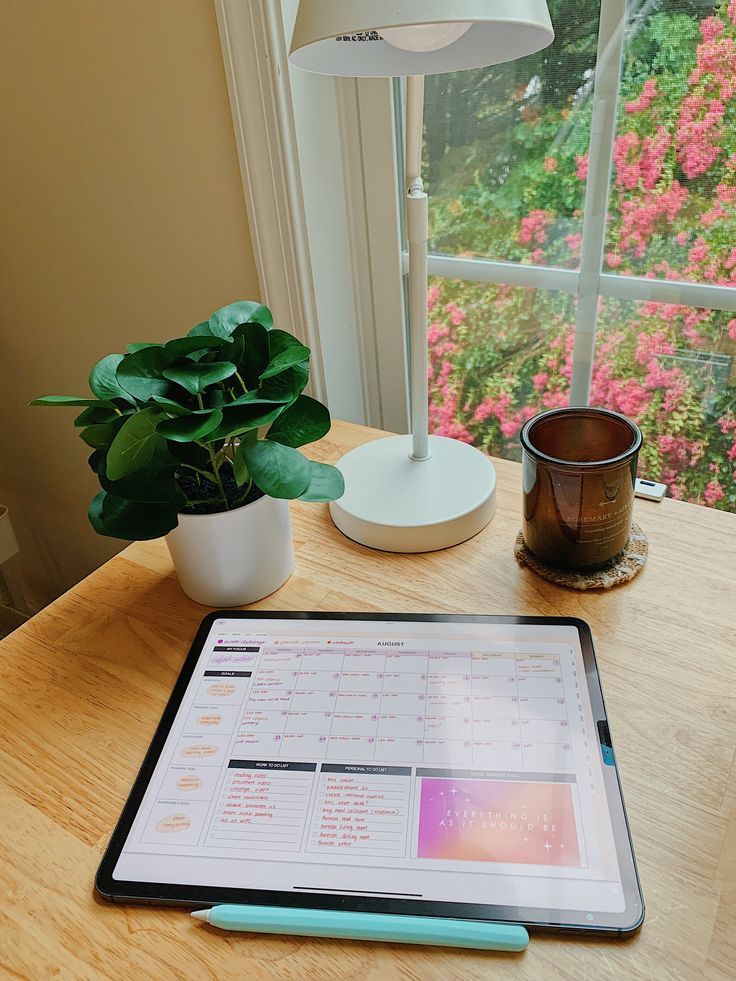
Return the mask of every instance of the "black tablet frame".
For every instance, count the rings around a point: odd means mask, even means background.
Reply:
[[[202,621],[108,845],[95,879],[96,892],[108,901],[204,907],[224,903],[266,905],[394,914],[420,915],[518,923],[533,930],[570,931],[625,936],[639,930],[644,918],[644,905],[630,833],[590,629],[586,622],[578,618],[513,616],[382,613],[324,613],[222,610],[210,613]],[[594,719],[598,730],[604,777],[626,907],[621,914],[592,911],[557,911],[539,908],[441,902],[335,894],[238,889],[223,887],[191,886],[115,880],[113,872],[212,626],[220,619],[396,621],[404,622],[485,623],[520,625],[570,625],[578,630]]]

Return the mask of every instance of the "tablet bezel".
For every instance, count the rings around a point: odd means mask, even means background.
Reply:
[[[222,903],[251,904],[431,916],[519,923],[531,929],[576,931],[622,935],[637,931],[644,920],[644,906],[630,833],[590,629],[582,619],[561,617],[384,613],[327,613],[220,610],[208,614],[200,625],[104,855],[95,879],[96,890],[103,899],[119,902],[165,904],[202,907]],[[604,779],[626,908],[621,914],[588,910],[577,911],[405,899],[327,894],[320,892],[294,892],[236,889],[226,887],[192,886],[118,880],[113,878],[114,870],[212,626],[221,619],[386,621],[571,626],[578,630],[593,716],[598,732]]]

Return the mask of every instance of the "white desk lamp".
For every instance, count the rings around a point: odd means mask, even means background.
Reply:
[[[489,459],[476,448],[456,440],[428,434],[427,279],[428,202],[421,176],[424,76],[511,61],[546,47],[555,37],[545,0],[301,0],[292,39],[290,61],[297,67],[317,73],[353,77],[407,76],[406,107],[406,223],[409,254],[409,315],[412,435],[389,437],[365,444],[345,455],[337,465],[346,478],[345,496],[329,505],[334,523],[349,538],[377,549],[399,552],[429,551],[454,545],[478,533],[491,519],[495,510],[495,472]]]

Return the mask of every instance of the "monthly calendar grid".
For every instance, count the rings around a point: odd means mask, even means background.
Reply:
[[[257,710],[257,702],[265,690],[270,661],[277,656],[294,658],[282,671],[290,671],[289,686],[278,689],[279,682],[273,682],[285,708],[276,712],[270,702],[262,714],[278,715],[284,726],[271,737],[277,744],[271,754],[283,758],[330,758],[341,744],[348,754],[337,758],[392,763],[398,756],[400,744],[406,749],[406,763],[445,763],[443,752],[459,754],[467,765],[482,765],[479,733],[506,719],[514,723],[518,736],[507,731],[484,741],[490,760],[486,765],[528,768],[539,766],[539,758],[557,758],[557,768],[569,769],[566,759],[572,748],[562,741],[561,730],[568,725],[567,700],[562,686],[559,698],[534,688],[533,702],[538,707],[548,704],[537,720],[531,711],[523,712],[525,681],[561,683],[559,672],[534,671],[535,665],[560,665],[553,655],[488,652],[401,651],[397,654],[370,649],[341,652],[327,649],[293,648],[280,650],[268,647],[255,674],[243,714]],[[485,657],[491,663],[507,659],[513,674],[481,673]],[[296,697],[321,696],[321,711],[294,709]],[[408,657],[425,658],[426,670],[413,672],[393,660]],[[314,735],[320,747],[293,754],[294,737],[307,742]],[[498,694],[502,689],[487,683],[493,677],[505,677],[509,682],[508,694]],[[484,690],[486,700],[502,705],[496,712],[476,708]],[[353,712],[344,711],[345,696],[353,696],[363,707]],[[295,733],[300,720],[309,720],[310,729],[303,735]],[[390,720],[397,720],[398,736],[386,737]],[[445,689],[448,693],[445,717],[437,700]],[[323,672],[319,670],[319,656],[334,662]],[[448,681],[445,686],[432,693],[432,679]],[[533,724],[536,738],[526,741],[524,729]],[[350,736],[344,727],[354,721],[358,736]],[[405,704],[416,694],[416,708],[410,712]],[[305,667],[306,657],[314,656],[316,664]],[[395,690],[387,691],[387,677],[393,680]],[[364,670],[359,660],[363,658],[371,658]],[[305,679],[318,688],[301,687]],[[376,699],[369,709],[365,707],[367,698]],[[344,748],[355,743],[355,755]],[[423,685],[412,685],[424,674]],[[346,678],[351,678],[354,687],[345,686]],[[240,732],[247,730],[244,717]]]

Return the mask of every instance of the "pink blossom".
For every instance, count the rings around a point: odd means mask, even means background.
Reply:
[[[706,172],[721,154],[723,131],[721,124],[725,110],[723,102],[717,99],[706,99],[701,94],[686,96],[681,106],[676,131],[677,158],[686,177],[692,179]]]
[[[727,101],[736,93],[736,84],[733,73],[735,45],[732,37],[722,37],[726,24],[717,17],[708,17],[701,22],[700,27],[703,43],[699,44],[696,50],[696,66],[688,80],[691,86],[701,85],[704,91],[710,94],[714,94]]]
[[[445,327],[439,322],[434,322],[429,325],[427,334],[428,340],[428,344],[431,346],[435,345],[438,341],[448,336],[449,332],[449,328]]]
[[[503,391],[497,396],[489,396],[482,401],[476,409],[473,417],[473,421],[478,422],[484,422],[493,415],[500,421],[504,421],[511,406],[511,397],[507,392]]]
[[[477,407],[473,415],[473,421],[477,423],[483,423],[492,415],[492,409],[491,400],[488,398],[482,401]]]
[[[526,216],[521,219],[519,235],[518,237],[520,244],[527,245],[533,242],[538,244],[542,244],[546,241],[546,237],[545,227],[548,215],[546,211],[541,209],[534,209]]]
[[[532,381],[535,389],[540,392],[544,390],[549,381],[549,374],[544,372],[538,372],[533,376]]]
[[[548,409],[566,407],[569,403],[569,390],[556,390],[543,393],[541,397],[541,401],[544,407]]]
[[[701,264],[707,259],[709,254],[708,250],[708,246],[706,242],[702,237],[698,237],[689,251],[688,256],[691,265]]]
[[[653,137],[645,137],[642,144],[641,174],[644,187],[650,190],[656,186],[662,175],[665,159],[671,143],[671,137],[664,127],[660,126]]]
[[[455,302],[451,301],[444,305],[445,312],[449,314],[451,322],[454,326],[458,326],[464,322],[467,316],[465,311],[461,310]]]
[[[657,95],[657,88],[655,79],[647,79],[638,98],[627,103],[625,108],[628,113],[637,113],[648,109],[654,99]]]
[[[579,233],[573,233],[567,236],[566,236],[564,240],[570,251],[573,252],[579,250],[582,240],[582,235]]]
[[[687,201],[690,192],[675,179],[669,188],[649,190],[633,199],[624,200],[621,205],[621,226],[619,232],[619,249],[632,250],[637,257],[642,257],[651,238],[658,226],[663,221],[671,225],[677,217]]]
[[[641,175],[639,157],[635,155],[639,148],[640,142],[638,135],[632,131],[617,136],[614,143],[613,158],[616,171],[616,183],[621,187],[631,190],[637,187]]]
[[[576,176],[582,181],[586,181],[588,174],[588,154],[578,154],[576,157]]]
[[[621,256],[613,252],[608,252],[605,257],[607,265],[611,268],[617,268],[622,264],[623,260]]]
[[[714,477],[708,484],[704,492],[704,499],[709,506],[713,506],[717,501],[721,500],[725,497],[725,493],[718,479]]]
[[[558,166],[558,160],[554,157],[550,156],[545,158],[543,164],[543,169],[548,173],[552,173],[556,171]]]
[[[700,24],[701,35],[706,42],[713,42],[723,31],[726,25],[718,17],[712,16],[703,19]]]
[[[639,336],[636,349],[635,356],[637,362],[642,365],[650,365],[656,362],[658,356],[662,354],[674,354],[675,347],[668,339],[665,331],[656,331],[650,334],[642,332]]]
[[[429,287],[427,295],[427,306],[428,312],[432,312],[438,302],[440,294],[440,286],[434,285]]]
[[[678,245],[683,246],[686,244],[688,237],[688,232],[682,231],[675,236],[675,240]]]

